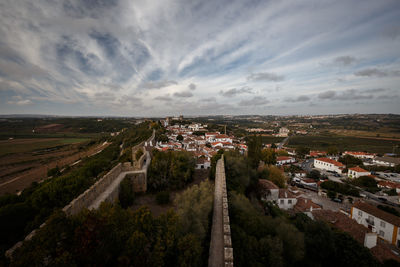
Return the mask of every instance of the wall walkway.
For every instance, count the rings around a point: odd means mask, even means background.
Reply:
[[[224,163],[224,156],[218,161],[216,166],[215,185],[214,197],[213,220],[211,234],[211,238],[209,255],[208,266],[211,267],[233,266],[233,249],[232,247],[228,206],[228,203],[226,187],[226,179]]]

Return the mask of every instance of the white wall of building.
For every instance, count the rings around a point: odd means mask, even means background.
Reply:
[[[338,173],[342,173],[341,169],[339,169],[339,167],[331,163],[326,162],[315,159],[314,162],[314,167],[319,169],[332,171],[336,171]]]
[[[393,232],[394,230],[394,225],[387,222],[367,213],[367,212],[361,210],[353,206],[352,211],[352,219],[356,220],[357,222],[358,223],[363,225],[368,228],[369,225],[372,225],[367,222],[367,218],[370,222],[373,222],[373,229],[377,232],[378,236],[386,240],[391,243],[392,243]],[[397,237],[396,244],[399,237],[398,235]]]

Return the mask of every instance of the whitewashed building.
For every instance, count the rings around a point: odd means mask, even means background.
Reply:
[[[345,155],[349,155],[357,158],[364,159],[372,159],[377,155],[370,153],[363,152],[351,151],[346,151],[342,154]]]
[[[296,161],[295,158],[291,157],[284,156],[281,156],[277,157],[276,161],[276,165],[281,165],[294,163]]]
[[[357,221],[357,223],[361,224],[368,228],[377,233],[379,237],[400,248],[400,234],[398,230],[400,226],[400,218],[384,211],[364,202],[359,201],[355,203],[351,209],[351,218]]]
[[[318,159],[314,159],[314,167],[322,170],[335,171],[338,173],[341,173],[345,166],[341,163],[332,159],[326,158],[316,158]]]
[[[348,169],[348,177],[351,178],[358,178],[358,177],[371,175],[372,174],[368,171],[363,169],[358,166],[357,167],[353,167]]]
[[[295,195],[291,192],[289,190],[280,188],[270,181],[265,179],[260,179],[259,182],[259,186],[261,194],[261,200],[266,201],[270,201],[278,205],[279,208],[284,210],[293,209],[297,202],[297,199]]]

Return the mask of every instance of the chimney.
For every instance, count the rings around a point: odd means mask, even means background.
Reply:
[[[376,246],[377,242],[377,234],[375,233],[366,233],[365,236],[364,242],[364,246],[370,249]]]

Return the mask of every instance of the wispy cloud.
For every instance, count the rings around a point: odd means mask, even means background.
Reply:
[[[233,97],[240,94],[247,93],[253,93],[253,92],[252,88],[248,87],[244,87],[237,89],[238,88],[234,88],[224,91],[221,90],[219,93],[221,96],[228,97]]]
[[[277,82],[282,81],[284,80],[284,76],[273,73],[267,72],[263,72],[261,73],[254,73],[248,76],[247,79],[247,80],[252,81],[270,81]]]
[[[377,77],[400,76],[400,71],[398,70],[386,70],[374,68],[368,68],[370,69],[366,69],[356,72],[355,75],[358,76]]]

